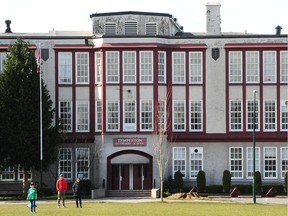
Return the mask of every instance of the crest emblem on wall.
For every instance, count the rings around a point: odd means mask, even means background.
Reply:
[[[216,61],[220,56],[220,49],[218,48],[212,48],[212,58]]]

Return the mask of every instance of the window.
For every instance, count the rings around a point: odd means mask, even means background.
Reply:
[[[288,81],[288,51],[280,51],[280,82],[283,83],[287,83]]]
[[[95,130],[98,132],[102,131],[102,101],[100,100],[96,100],[96,112],[95,117],[96,117],[95,122],[96,126],[95,124]]]
[[[202,83],[202,52],[189,52],[189,82],[192,83]]]
[[[106,82],[109,83],[118,83],[119,81],[119,52],[113,51],[110,51],[106,52]]]
[[[247,51],[246,54],[246,82],[249,83],[258,83],[259,81],[259,52],[257,51]]]
[[[276,81],[276,52],[274,51],[264,51],[263,54],[263,82],[266,83],[275,83]]]
[[[281,107],[280,111],[281,119],[280,118],[281,122],[281,131],[288,131],[288,101],[286,100],[281,100]]]
[[[192,147],[190,147],[190,179],[196,179],[199,171],[202,170],[203,170],[203,148],[201,147],[196,147],[198,148]]]
[[[4,68],[4,62],[6,58],[6,52],[0,52],[0,73],[3,72]]]
[[[160,52],[159,50],[158,55],[158,83],[166,83],[166,52]]]
[[[60,52],[58,56],[58,61],[59,79],[59,84],[71,84],[72,82],[72,53],[68,52]]]
[[[116,35],[116,24],[114,23],[105,23],[105,28],[104,26],[105,30],[105,35]]]
[[[151,51],[141,51],[140,54],[140,82],[145,83],[152,83],[153,81],[153,52]]]
[[[126,83],[136,83],[136,52],[134,51],[124,51],[123,54],[123,82]]]
[[[106,130],[109,131],[119,131],[119,102],[117,101],[107,101],[107,118],[106,122],[107,122],[106,126]]]
[[[76,106],[77,111],[76,114],[77,114],[76,121],[77,128],[77,132],[89,132],[89,102],[87,101],[77,101],[76,104],[77,108]]]
[[[185,52],[173,52],[172,55],[172,73],[173,75],[172,82],[176,84],[182,84],[186,82],[186,77],[185,60]]]
[[[248,100],[247,102],[246,111],[247,115],[245,116],[247,117],[246,124],[246,130],[249,131],[253,131],[253,124],[254,106],[254,100]],[[255,130],[259,131],[259,104],[257,100],[255,100]]]
[[[89,82],[89,53],[79,52],[77,53],[76,54],[76,82],[79,84],[88,84]]]
[[[13,181],[15,180],[15,176],[14,167],[12,166],[8,166],[3,168],[2,167],[1,176],[1,181]]]
[[[146,35],[157,35],[157,23],[147,23],[146,26],[146,30],[145,28],[146,32]]]
[[[253,177],[253,148],[251,147],[247,147],[247,153],[246,151],[247,157],[247,179],[252,179]],[[260,171],[260,149],[261,148],[257,147],[255,149],[255,171]]]
[[[273,100],[268,100],[264,101],[264,131],[276,131],[276,102]]]
[[[123,109],[124,113],[123,116],[124,114],[123,122],[124,120],[123,127],[123,131],[136,131],[136,101],[134,100],[128,100],[124,101],[124,107]]]
[[[140,126],[141,131],[152,131],[153,129],[153,101],[151,100],[141,100],[141,105],[140,109],[141,115]]]
[[[233,52],[229,52],[229,83],[242,83],[242,52],[240,51],[231,51]]]
[[[126,21],[125,24],[125,35],[137,35],[138,31],[138,29],[137,22],[131,21]]]
[[[203,125],[202,106],[202,101],[190,101],[190,131],[201,131],[203,130],[202,125]]]
[[[185,101],[175,101],[177,100],[173,101],[173,131],[185,131],[186,129],[185,119],[186,119]]]
[[[285,177],[285,175],[288,170],[288,147],[282,147],[281,150],[281,178],[284,179]]]
[[[22,166],[18,165],[18,180],[23,180],[24,178],[24,168]],[[30,168],[28,171],[27,169],[27,176],[26,176],[28,181],[31,181],[32,179],[32,172]]]
[[[89,161],[89,149],[87,148],[77,148],[76,151],[76,178],[78,177],[82,179],[88,179],[90,178],[89,167],[90,166]]]
[[[183,175],[184,180],[186,177],[186,148],[184,147],[173,147],[173,176],[179,169]]]
[[[100,52],[95,52],[95,83],[101,83],[102,81],[102,53]]]
[[[237,101],[230,101],[230,131],[242,131],[242,101],[241,101],[235,100]]]
[[[159,133],[164,133],[166,130],[166,101],[162,100],[160,101],[158,101],[158,129]]]
[[[59,151],[59,159],[58,174],[63,174],[66,179],[72,179],[72,149],[70,148],[60,148]]]
[[[70,101],[59,101],[59,114],[61,130],[67,132],[72,132],[72,102]]]
[[[277,179],[277,159],[276,154],[277,156],[277,151],[276,147],[264,147],[264,179]]]
[[[229,147],[230,163],[230,168],[231,178],[234,179],[242,179],[243,177],[243,148],[237,147],[231,147],[230,149]]]

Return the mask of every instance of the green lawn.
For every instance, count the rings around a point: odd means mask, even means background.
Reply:
[[[207,202],[162,202],[132,203],[92,202],[84,201],[82,209],[76,209],[74,202],[67,203],[67,208],[56,208],[56,202],[52,202],[42,203],[38,202],[37,213],[34,215],[49,216],[53,216],[57,215],[66,216],[130,216],[186,216],[232,216],[230,215],[237,216],[287,216],[287,206],[278,204],[274,205],[270,204],[251,204],[229,203]],[[20,216],[31,215],[29,208],[22,202],[23,203],[4,204],[0,204],[0,216]]]

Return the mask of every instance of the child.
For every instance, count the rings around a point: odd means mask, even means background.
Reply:
[[[73,195],[75,197],[76,201],[76,206],[78,209],[78,201],[80,205],[80,208],[82,208],[82,198],[81,200],[82,192],[82,186],[80,182],[80,178],[77,178],[72,187]]]
[[[35,187],[33,182],[31,182],[30,185],[30,187],[27,193],[27,200],[31,201],[30,202],[30,207],[31,213],[36,212],[36,207],[37,193],[37,189]]]

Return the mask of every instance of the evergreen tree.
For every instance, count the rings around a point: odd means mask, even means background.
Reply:
[[[30,44],[22,39],[18,38],[15,42],[9,46],[6,59],[4,65],[4,69],[0,76],[0,135],[0,164],[7,166],[14,166],[21,165],[24,170],[24,179],[28,169],[34,169],[38,170],[47,168],[55,159],[59,135],[58,130],[58,126],[53,126],[54,110],[52,107],[53,104],[46,86],[42,81],[42,107],[43,113],[42,118],[43,140],[43,162],[41,166],[40,159],[40,93],[39,89],[40,85],[40,74],[36,72],[37,64],[34,50],[29,48]]]

